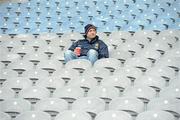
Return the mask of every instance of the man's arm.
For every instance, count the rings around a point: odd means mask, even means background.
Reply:
[[[76,41],[76,42],[72,44],[69,48],[69,50],[74,51],[74,50],[78,45],[78,41]]]
[[[99,51],[99,59],[102,58],[109,58],[109,54],[108,47],[105,43],[102,43],[102,44]]]

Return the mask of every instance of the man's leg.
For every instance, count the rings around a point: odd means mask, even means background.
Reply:
[[[71,60],[76,59],[77,59],[77,58],[76,54],[72,51],[71,50],[67,50],[64,54],[65,62],[66,63]]]
[[[78,59],[84,59],[88,60],[88,57],[86,56],[80,56],[82,57],[78,57]]]
[[[91,61],[92,64],[94,64],[94,63],[98,58],[98,52],[96,50],[92,49],[90,49],[87,54],[88,60]]]

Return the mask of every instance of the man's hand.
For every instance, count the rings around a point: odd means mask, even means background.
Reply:
[[[78,56],[80,56],[81,52],[81,47],[77,47],[74,49],[74,53]]]

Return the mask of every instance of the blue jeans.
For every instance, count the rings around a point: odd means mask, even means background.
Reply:
[[[87,56],[82,56],[78,57],[73,51],[69,50],[67,50],[64,54],[65,59],[65,63],[66,63],[71,60],[76,59],[85,59],[89,60],[93,65],[94,63],[98,58],[98,52],[96,50],[90,49],[87,54]]]

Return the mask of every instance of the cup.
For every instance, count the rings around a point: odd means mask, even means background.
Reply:
[[[81,52],[81,47],[76,47],[74,51],[77,56],[80,56]]]

